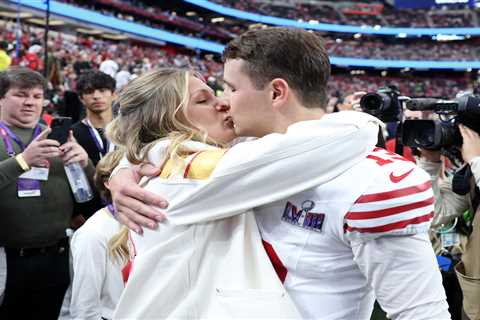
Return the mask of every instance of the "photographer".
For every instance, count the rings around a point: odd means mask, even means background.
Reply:
[[[432,183],[435,195],[435,214],[432,226],[432,241],[437,253],[445,252],[446,247],[452,256],[461,255],[461,261],[455,268],[464,296],[463,300],[464,318],[472,320],[480,320],[480,261],[480,223],[478,211],[478,186],[480,186],[480,136],[474,131],[460,124],[459,129],[464,141],[461,147],[461,153],[465,163],[470,165],[472,175],[470,192],[464,196],[452,192],[452,181],[459,179],[450,176],[443,180],[439,179],[442,167],[439,151],[432,151],[422,150],[422,160],[417,164],[432,175]],[[466,223],[464,229],[459,227]],[[466,231],[458,231],[461,229]]]

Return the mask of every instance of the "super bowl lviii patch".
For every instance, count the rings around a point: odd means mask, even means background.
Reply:
[[[307,200],[302,203],[300,208],[290,202],[287,202],[282,217],[282,221],[286,222],[291,224],[308,230],[312,230],[317,232],[321,232],[325,217],[325,213],[318,213],[310,211],[315,207],[315,201]]]

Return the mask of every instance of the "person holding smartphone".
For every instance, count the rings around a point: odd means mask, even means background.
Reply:
[[[65,293],[70,281],[68,243],[65,230],[69,227],[74,208],[74,201],[64,169],[65,164],[79,162],[86,171],[93,171],[93,166],[88,164],[88,156],[84,149],[70,135],[67,142],[61,145],[58,141],[46,138],[51,129],[41,126],[39,122],[47,83],[42,75],[29,69],[21,67],[11,67],[0,74],[0,240],[0,246],[5,249],[7,265],[7,278],[3,301],[0,310],[0,319],[53,319],[57,318]]]

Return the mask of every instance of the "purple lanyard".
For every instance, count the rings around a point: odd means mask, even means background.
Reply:
[[[3,121],[0,121],[0,133],[2,136],[8,155],[11,157],[15,156],[15,151],[11,140],[15,141],[22,151],[24,150],[26,146],[24,144],[19,137],[14,134],[6,125]],[[32,140],[40,134],[42,129],[40,125],[39,126],[38,123],[33,132],[32,139]]]
[[[107,140],[105,144],[103,142],[98,140],[101,139],[100,133],[99,135],[98,130],[94,129],[88,121],[83,121],[85,125],[86,125],[91,136],[100,154],[100,158],[105,155],[108,152],[109,144]]]
[[[114,206],[110,203],[108,203],[107,206],[108,211],[110,212],[112,216],[116,218],[116,215],[117,213]]]

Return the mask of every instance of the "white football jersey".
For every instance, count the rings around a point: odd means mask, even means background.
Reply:
[[[375,295],[390,318],[421,319],[448,319],[449,315],[441,280],[433,251],[426,235],[433,213],[433,195],[429,176],[411,162],[384,149],[376,148],[363,161],[330,182],[280,201],[254,209],[265,247],[280,278],[305,319],[370,319]],[[400,259],[397,266],[386,272],[376,272],[392,263],[391,259]],[[406,289],[394,296],[387,291],[396,292],[395,287]],[[405,282],[401,286],[397,281]],[[404,277],[399,279],[398,274]]]

